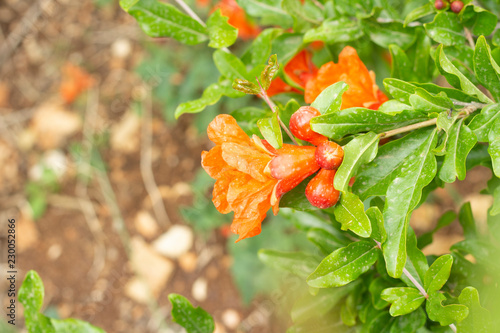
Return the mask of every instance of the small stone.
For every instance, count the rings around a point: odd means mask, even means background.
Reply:
[[[81,120],[78,114],[67,111],[61,108],[61,106],[47,104],[39,107],[35,112],[32,119],[31,127],[36,137],[35,141],[39,147],[45,150],[56,148],[66,143],[66,139],[80,130],[81,126]]]
[[[222,316],[222,320],[225,326],[231,330],[235,330],[238,326],[239,325],[241,320],[240,315],[236,310],[232,309],[228,309],[223,312]]]
[[[59,244],[54,244],[50,246],[47,252],[49,259],[53,261],[57,259],[61,256],[62,252],[62,246]]]
[[[208,284],[207,280],[203,277],[198,277],[200,278],[196,279],[192,286],[192,292],[193,298],[199,302],[204,302],[207,298],[207,294]]]
[[[222,323],[221,323],[217,321],[215,321],[215,329],[213,333],[226,333],[226,331]]]
[[[161,235],[158,239],[154,241],[153,246],[156,251],[161,254],[167,257],[172,258],[178,258],[185,253],[192,247],[194,238],[192,230],[188,227],[183,225],[173,225],[167,232]]]
[[[147,304],[149,299],[148,295],[149,295],[150,291],[147,284],[143,281],[136,277],[133,277],[125,286],[125,293],[128,297],[137,302],[143,304]]]
[[[139,146],[140,132],[140,128],[141,122],[139,116],[134,113],[130,111],[125,114],[118,124],[114,125],[111,131],[111,136],[110,140],[111,146],[114,150],[125,153],[131,153],[138,150]]]
[[[139,233],[143,236],[147,238],[151,238],[155,236],[158,232],[159,228],[157,223],[155,219],[153,218],[151,214],[146,211],[139,211],[136,216],[134,222],[136,228]]]
[[[121,58],[125,58],[129,56],[131,52],[132,48],[132,46],[129,40],[124,38],[118,38],[111,46],[111,52],[113,57]]]
[[[152,249],[150,245],[143,241],[140,237],[136,236],[131,240],[132,250],[132,266],[137,274],[142,277],[150,289],[153,296],[158,297],[160,293],[172,275],[175,269],[174,263],[167,259],[161,256]]]
[[[196,254],[192,252],[187,252],[179,257],[178,261],[180,266],[185,272],[190,273],[194,271],[196,269],[197,265],[198,258]]]

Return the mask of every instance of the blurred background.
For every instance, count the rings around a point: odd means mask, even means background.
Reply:
[[[44,314],[54,317],[83,319],[110,332],[182,332],[171,320],[168,294],[174,292],[185,296],[214,316],[218,332],[282,332],[288,326],[287,299],[294,296],[295,279],[266,267],[256,258],[259,248],[286,250],[311,248],[303,233],[296,232],[293,224],[281,217],[287,215],[294,219],[311,218],[306,215],[284,209],[279,216],[267,220],[260,236],[236,244],[228,226],[232,216],[218,214],[211,202],[212,179],[200,169],[200,154],[211,147],[205,132],[209,122],[218,114],[262,103],[253,96],[236,100],[225,99],[197,115],[184,115],[177,122],[173,116],[177,104],[199,97],[205,87],[217,80],[218,74],[211,57],[212,52],[204,45],[186,47],[172,40],[148,38],[139,28],[135,20],[121,9],[115,0],[72,1],[68,0],[1,0],[0,5],[0,235],[2,242],[2,266],[5,262],[7,219],[16,218],[18,289],[26,272],[32,268],[39,273],[45,284]],[[475,194],[485,187],[492,173],[486,168],[478,167],[468,173],[466,180],[437,190],[413,215],[412,224],[418,235],[432,229],[443,212],[460,207],[461,202],[470,201],[477,221],[484,224],[491,197]],[[423,251],[427,254],[447,253],[450,245],[462,239],[461,227],[455,222],[434,235],[435,242]],[[202,17],[206,17],[214,3],[187,1]],[[1,278],[0,304],[6,304],[6,282]],[[19,304],[16,331],[23,331],[22,308]],[[238,54],[247,45],[244,40],[231,48]],[[13,328],[1,322],[0,331],[8,332]]]

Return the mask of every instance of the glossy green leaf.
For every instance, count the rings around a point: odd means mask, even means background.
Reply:
[[[394,288],[389,288],[382,291],[381,296],[382,299],[392,304],[388,312],[393,316],[399,316],[404,315],[410,313],[414,311],[425,301],[425,297],[415,288],[403,287],[396,287]]]
[[[336,172],[334,180],[334,187],[338,190],[344,192],[346,191],[350,180],[356,173],[361,165],[371,162],[377,155],[378,145],[380,138],[377,134],[371,132],[364,134],[357,137],[344,146],[344,157],[341,165]]]
[[[434,19],[433,22],[424,24],[426,30],[428,35],[434,40],[439,43],[447,46],[457,44],[464,43],[466,41],[462,25],[460,23],[456,14],[448,11],[444,11],[437,14]]]
[[[313,272],[319,263],[317,257],[306,253],[298,252],[286,252],[271,250],[261,249],[258,254],[260,260],[269,266],[282,270],[287,271],[295,275],[305,278]]]
[[[439,172],[439,178],[448,183],[453,183],[457,176],[459,180],[465,179],[466,173],[466,162],[467,156],[476,143],[477,141],[475,134],[464,123],[464,119],[460,119],[451,128],[448,140],[447,139],[446,153],[443,164]]]
[[[313,6],[308,6],[304,3],[298,0],[283,0],[281,4],[283,9],[293,18],[294,22],[294,31],[301,31],[305,30],[311,26],[311,24],[318,25],[322,23],[322,17],[321,13],[317,7]]]
[[[363,202],[354,194],[350,192],[343,192],[339,200],[334,209],[335,219],[342,224],[341,230],[350,230],[360,236],[365,238],[370,236],[371,232],[371,224],[364,210]]]
[[[138,0],[127,4],[124,9],[137,20],[143,31],[151,37],[171,37],[185,44],[192,45],[200,43],[208,39],[208,35],[206,29],[197,21],[189,16],[184,14],[172,5],[154,0]]]
[[[56,332],[67,333],[105,333],[105,331],[90,324],[86,322],[76,319],[71,318],[63,320],[61,320],[50,318],[50,321]]]
[[[482,92],[471,82],[467,79],[465,75],[460,72],[445,55],[442,44],[436,49],[436,65],[441,73],[451,85],[458,89],[460,89],[464,92],[470,95],[477,97],[480,101],[488,104],[494,102],[490,99]]]
[[[288,192],[283,195],[279,202],[279,208],[292,208],[296,210],[303,211],[313,211],[318,210],[318,207],[312,206],[308,200],[305,195],[305,190],[308,183],[313,176],[307,178],[292,190]]]
[[[406,245],[407,253],[407,257],[406,261],[405,268],[411,275],[420,285],[424,284],[425,275],[429,267],[426,256],[424,255],[422,251],[418,248],[417,243],[416,235],[410,226],[407,230]],[[400,280],[403,280],[407,286],[411,287],[415,286],[413,282],[406,275],[402,275]]]
[[[304,43],[309,43],[315,41],[322,41],[329,44],[332,43],[338,43],[356,40],[363,36],[363,32],[359,25],[358,21],[349,19],[344,17],[341,17],[337,19],[325,20],[320,27],[309,30],[305,33],[303,40]]]
[[[435,9],[432,3],[427,3],[422,6],[416,8],[409,13],[406,17],[404,21],[404,26],[408,25],[408,23],[412,22],[428,15],[434,14],[435,13]]]
[[[447,254],[442,256],[435,260],[428,270],[425,275],[424,286],[425,289],[428,294],[441,290],[441,289],[447,281],[450,275],[451,268],[453,263],[453,259],[451,255]]]
[[[208,46],[215,48],[220,48],[227,47],[231,45],[236,41],[238,34],[238,30],[227,22],[228,21],[228,17],[222,15],[219,8],[207,19],[207,30],[210,40]]]
[[[454,99],[463,102],[467,102],[467,103],[475,101],[477,102],[478,100],[477,98],[469,95],[461,91],[462,90],[447,87],[443,87],[436,85],[432,83],[418,83],[414,82],[413,85],[422,88],[427,91],[434,94],[438,94],[442,92],[446,94],[450,99]]]
[[[428,333],[423,328],[427,320],[427,316],[422,308],[418,308],[417,310],[405,315],[397,317],[393,324],[391,326],[389,333],[413,333],[417,332],[422,333]]]
[[[370,21],[365,21],[364,24],[365,32],[370,38],[374,43],[384,48],[388,48],[390,44],[396,44],[404,50],[408,49],[416,40],[416,36],[415,29],[408,27],[404,27],[402,23],[397,22],[389,23],[381,23]]]
[[[434,149],[434,154],[438,156],[442,156],[447,153],[447,149],[448,140],[450,136],[452,128],[458,118],[458,113],[454,112],[450,111],[443,111],[439,113],[436,122],[436,127],[439,132],[444,131],[441,136],[441,142],[439,146]]]
[[[492,57],[490,48],[485,39],[484,36],[480,36],[477,41],[474,53],[474,70],[477,78],[480,83],[489,90],[495,100],[500,101],[500,68]]]
[[[391,71],[391,77],[393,78],[400,79],[406,81],[410,81],[413,76],[413,65],[408,57],[402,48],[395,44],[391,44],[389,47],[389,51],[391,55],[392,64]]]
[[[403,103],[410,105],[410,96],[414,94],[416,90],[416,86],[410,83],[400,80],[396,79],[386,78],[383,82],[386,89],[394,98]]]
[[[277,149],[281,148],[283,143],[283,139],[281,129],[279,124],[278,115],[279,114],[275,113],[269,118],[264,118],[257,121],[257,125],[261,133],[271,146]]]
[[[414,109],[421,112],[430,113],[434,112],[438,113],[444,111],[448,111],[453,108],[453,104],[451,100],[443,93],[437,95],[433,95],[421,88],[416,88],[415,93],[411,95],[409,99],[410,103]]]
[[[319,116],[311,119],[311,128],[316,132],[322,134],[335,140],[338,140],[349,134],[354,134],[371,131],[376,132],[382,132],[420,122],[428,119],[424,114],[414,111],[404,111],[398,114],[391,115],[380,111],[362,108],[350,108]]]
[[[44,296],[44,286],[42,281],[40,277],[36,271],[31,270],[27,273],[19,291],[19,301],[24,307],[24,312],[32,313],[39,312],[42,308]]]
[[[492,169],[495,175],[500,178],[500,119],[497,119],[491,128],[489,133],[488,138],[490,142],[488,146],[488,152],[491,158],[492,162]]]
[[[469,315],[461,322],[457,326],[457,332],[460,333],[474,332],[475,333],[494,333],[490,312],[486,309],[481,306],[479,299],[479,293],[475,288],[471,287],[465,287],[462,291],[458,299],[460,303],[466,306],[469,310]]]
[[[392,99],[382,104],[378,109],[378,111],[389,114],[394,115],[394,114],[398,114],[406,110],[412,110],[414,109],[410,106],[395,99]]]
[[[390,288],[392,285],[390,282],[385,279],[381,277],[378,277],[371,282],[369,287],[369,291],[371,295],[373,305],[376,309],[381,310],[388,306],[390,304],[389,303],[381,298],[381,294],[383,290]]]
[[[175,117],[178,118],[183,114],[188,113],[197,113],[203,111],[207,106],[212,105],[218,102],[222,96],[227,95],[234,96],[235,94],[239,97],[243,96],[243,93],[235,91],[230,85],[229,81],[225,81],[220,83],[214,83],[207,87],[203,93],[201,98],[199,99],[183,103],[178,106],[175,111]]]
[[[425,128],[413,132],[400,139],[388,142],[380,147],[376,158],[370,163],[361,167],[360,171],[356,176],[356,180],[353,185],[353,192],[358,195],[364,200],[371,196],[385,196],[388,188],[406,160],[413,157],[416,151],[427,139],[431,133],[431,129]]]
[[[477,35],[481,35],[488,36],[494,31],[498,21],[498,19],[496,15],[478,6],[472,5],[467,5],[460,13],[459,15],[465,26],[471,30],[472,34]]]
[[[500,104],[495,104],[486,106],[482,109],[480,114],[474,117],[472,121],[469,124],[469,128],[473,131],[477,138],[478,142],[488,142],[490,130],[494,125],[498,118],[500,120]]]
[[[377,261],[377,249],[370,241],[360,241],[352,243],[346,247],[337,250],[325,258],[323,260],[312,274],[307,279],[308,286],[319,288],[326,288],[342,286],[347,284],[352,281],[356,280],[359,276],[369,270],[372,265]]]
[[[342,96],[344,92],[348,89],[348,85],[341,81],[333,84],[328,87],[322,91],[310,106],[315,108],[322,114],[326,114],[335,112],[339,111],[342,101]]]
[[[216,66],[221,74],[232,82],[236,79],[244,79],[253,80],[254,78],[249,78],[245,66],[239,58],[232,54],[226,52],[222,50],[216,50],[213,55],[213,59]]]
[[[269,28],[262,31],[253,41],[245,53],[242,59],[248,59],[248,62],[253,66],[265,64],[271,54],[273,40],[283,33],[283,30],[278,28]]]
[[[383,246],[384,257],[389,275],[396,278],[401,276],[406,260],[406,237],[409,218],[413,210],[420,201],[423,187],[430,183],[437,171],[437,163],[432,151],[436,144],[437,138],[435,129],[418,149],[402,164],[397,176],[393,179],[387,190],[384,212],[385,227],[389,238]]]
[[[371,238],[381,243],[385,242],[387,238],[387,234],[384,226],[383,215],[379,208],[375,206],[376,207],[370,207],[366,212],[366,214],[370,220],[372,229]]]
[[[238,5],[244,9],[246,14],[261,19],[261,23],[264,25],[276,25],[280,26],[284,28],[291,27],[293,23],[292,19],[281,7],[281,0],[237,0]]]
[[[315,244],[324,254],[329,254],[338,249],[346,245],[343,241],[330,233],[323,229],[317,228],[312,228],[307,232],[307,236],[308,240]]]
[[[213,318],[204,310],[200,307],[194,308],[190,302],[184,297],[178,294],[170,293],[168,297],[173,306],[172,311],[172,316],[174,321],[186,329],[187,333],[212,333],[215,327]]]
[[[444,305],[441,303],[446,300],[446,297],[442,294],[436,291],[436,292],[429,294],[429,297],[426,303],[426,311],[428,315],[429,319],[440,323],[441,326],[445,326],[449,325],[453,323],[459,323],[467,317],[469,313],[467,306],[458,304]]]

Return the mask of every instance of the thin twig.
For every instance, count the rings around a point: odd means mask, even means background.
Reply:
[[[260,95],[268,105],[274,113],[277,113],[277,107],[267,94],[267,93],[263,88],[258,78],[256,78],[256,80],[260,88]],[[280,124],[280,125],[290,138],[294,144],[299,145],[300,145],[295,139],[295,138],[284,123],[283,123],[278,114],[277,115],[278,120]]]
[[[153,141],[152,134],[152,93],[150,89],[148,89],[146,98],[143,104],[142,125],[141,148],[140,169],[144,184],[152,203],[153,208],[158,222],[166,226],[170,226],[171,222],[164,205],[162,196],[155,181],[155,180],[152,168],[152,145]]]
[[[472,49],[475,49],[475,43],[472,34],[468,28],[464,28],[465,34],[465,36],[469,44]]]

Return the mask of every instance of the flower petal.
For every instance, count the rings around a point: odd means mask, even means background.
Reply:
[[[248,175],[261,182],[264,182],[269,179],[263,175],[263,171],[271,159],[270,155],[263,153],[255,147],[233,143],[225,143],[221,145],[222,149],[222,157],[228,165]]]
[[[218,145],[227,142],[241,143],[241,144],[250,142],[250,138],[246,134],[239,126],[236,121],[232,116],[225,114],[221,114],[216,117],[209,125],[207,131],[208,136],[211,141]]]

